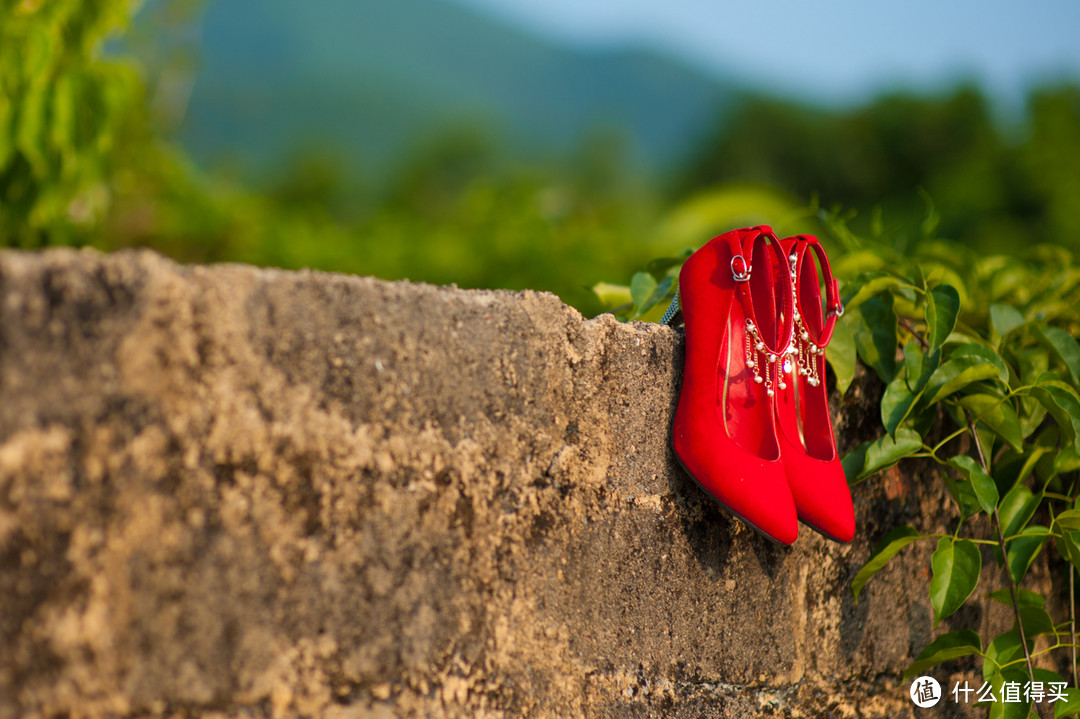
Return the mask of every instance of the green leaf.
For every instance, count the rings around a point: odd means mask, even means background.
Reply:
[[[43,177],[47,172],[48,159],[42,148],[45,144],[42,140],[46,123],[49,84],[47,77],[39,77],[29,84],[22,99],[20,112],[16,113],[15,134],[15,144],[30,164],[36,174]]]
[[[897,321],[893,308],[893,299],[891,295],[871,297],[863,303],[858,316],[861,320],[854,332],[855,345],[858,354],[868,366],[872,367],[887,385],[896,373]]]
[[[1032,591],[1021,588],[1018,588],[1018,603],[1021,607],[1030,606],[1043,607],[1045,603],[1045,599],[1042,595]],[[987,596],[991,599],[1010,607],[1012,606],[1012,600],[1010,590],[1006,588],[992,592]]]
[[[907,421],[908,425],[919,435],[925,437],[930,433],[938,416],[935,406],[919,410],[914,410]]]
[[[921,437],[911,429],[898,428],[895,439],[885,435],[872,442],[866,447],[864,465],[856,479],[860,480],[872,475],[894,464],[907,455],[915,453],[922,448]]]
[[[1054,719],[1058,719],[1069,716],[1075,716],[1080,713],[1080,690],[1070,687],[1065,690],[1066,699],[1054,702]]]
[[[920,226],[921,231],[924,239],[929,239],[933,237],[940,223],[941,216],[936,209],[935,204],[929,194],[921,188],[918,188],[926,206],[926,213]]]
[[[988,719],[1030,719],[1031,704],[1023,702],[1023,686],[1028,680],[1027,672],[1023,668],[1012,666],[991,677],[991,681],[997,701],[989,705]],[[1007,680],[1020,688],[1020,701],[1002,702],[1002,687]]]
[[[849,313],[845,313],[845,318],[838,319],[834,327],[834,331],[827,350],[826,359],[833,371],[836,378],[837,388],[841,396],[845,395],[855,375],[856,351],[854,336],[855,325]]]
[[[866,454],[871,442],[863,442],[858,445],[845,454],[841,461],[847,483],[851,485],[857,484],[861,479],[862,471],[866,461]]]
[[[993,480],[974,459],[968,456],[963,455],[950,458],[949,464],[959,470],[964,477],[970,481],[980,505],[985,512],[992,513],[998,502],[999,496],[997,487]]]
[[[1056,635],[1057,633],[1054,623],[1048,612],[1044,608],[1035,606],[1020,606],[1019,611],[1021,622],[1024,629],[1025,637],[1029,638],[1044,635]]]
[[[1057,449],[1059,440],[1061,440],[1062,433],[1053,422],[1046,427],[1034,437],[1034,447],[1031,451],[1040,451],[1041,455],[1035,465],[1035,476],[1044,483],[1054,477],[1054,466],[1057,462],[1057,458],[1067,452],[1076,455],[1076,449],[1070,445],[1061,451]]]
[[[651,295],[641,307],[636,310],[636,316],[639,317],[646,314],[650,310],[667,297],[670,290],[675,280],[674,276],[669,276],[661,280]]]
[[[1032,670],[1036,681],[1042,681],[1047,684],[1053,682],[1067,684],[1061,675],[1051,670],[1036,667]]]
[[[647,272],[638,272],[633,275],[630,287],[630,292],[632,300],[637,308],[643,305],[656,289],[658,282],[652,275]]]
[[[1010,377],[1010,371],[1007,363],[995,349],[977,342],[964,340],[956,343],[950,342],[948,348],[948,359],[963,357],[977,357],[998,369],[998,378],[1003,385],[1008,385]]]
[[[63,74],[56,80],[53,89],[50,130],[50,140],[61,151],[71,152],[75,150],[77,131],[77,107],[76,78],[69,74]]]
[[[1031,392],[1046,409],[1055,420],[1062,433],[1064,439],[1080,451],[1080,397],[1074,389],[1067,384],[1056,379],[1052,373],[1045,373],[1039,377]]]
[[[1047,412],[1038,399],[1030,395],[1019,397],[1020,405],[1018,415],[1020,422],[1022,436],[1026,438],[1028,437],[1041,427],[1046,416]]]
[[[1000,502],[999,513],[1003,536],[1008,537],[1019,533],[1035,513],[1042,499],[1042,494],[1035,495],[1024,484],[1019,484],[1007,493]]]
[[[617,285],[601,282],[592,286],[591,289],[600,301],[605,310],[611,310],[616,308],[633,302],[631,296],[629,287],[622,285]]]
[[[658,282],[670,274],[670,270],[675,267],[679,267],[686,261],[687,257],[662,257],[651,260],[646,267],[646,271],[654,277]]]
[[[1041,446],[1030,446],[1025,454],[1017,454],[1012,451],[1002,456],[996,463],[993,475],[999,491],[1007,493],[1020,482],[1026,479],[1039,462],[1040,458],[1051,449]]]
[[[1025,317],[1016,309],[1006,304],[991,304],[989,312],[990,316],[991,338],[995,345],[1000,345],[1001,340],[1010,332],[1026,322]]]
[[[956,479],[946,473],[944,479],[948,491],[960,509],[962,521],[983,510],[969,479]]]
[[[987,646],[982,671],[984,679],[989,680],[993,675],[1001,673],[1001,666],[1023,656],[1023,648],[1018,631],[1013,630],[999,635]],[[1028,640],[1029,647],[1033,640]]]
[[[944,634],[940,636],[920,652],[915,661],[907,667],[903,675],[904,681],[908,681],[914,677],[920,675],[927,669],[949,660],[969,655],[981,653],[981,640],[977,633],[971,630],[962,630]]]
[[[642,316],[663,299],[674,281],[674,277],[668,276],[658,283],[652,275],[646,272],[638,272],[632,277],[630,291],[634,304],[633,318]]]
[[[854,310],[872,297],[884,291],[900,286],[902,282],[896,277],[876,272],[868,272],[844,284],[844,295],[841,303],[849,310]]]
[[[1074,567],[1080,569],[1080,532],[1067,532],[1058,535],[1055,544],[1058,554],[1068,561]]]
[[[933,574],[930,585],[930,599],[935,613],[935,625],[942,619],[951,615],[960,608],[976,587],[981,569],[981,555],[976,545],[968,540],[955,540],[950,537],[942,537],[931,559]]]
[[[1023,529],[1020,535],[1006,543],[1006,551],[1009,570],[1014,582],[1019,584],[1037,555],[1046,542],[1048,535],[1048,528],[1040,525],[1032,525]]]
[[[920,404],[924,406],[930,406],[950,395],[977,381],[998,378],[998,370],[994,365],[988,364],[979,357],[967,356],[961,356],[949,360],[942,364],[931,376]]]
[[[903,373],[898,373],[896,377],[889,383],[882,397],[880,411],[884,427],[889,436],[894,437],[897,428],[906,419],[919,396],[909,389],[907,379]]]
[[[1080,386],[1080,344],[1066,331],[1057,327],[1041,327],[1036,327],[1036,335],[1049,350],[1052,356],[1064,365],[1069,375],[1073,387]]]
[[[927,339],[930,353],[936,350],[944,343],[945,339],[954,329],[960,307],[960,299],[956,289],[949,285],[938,285],[927,293],[926,318],[928,329]]]
[[[906,526],[901,526],[893,529],[882,539],[872,552],[866,563],[858,572],[852,582],[852,589],[855,601],[858,602],[859,594],[867,582],[879,571],[904,547],[922,537],[913,528]]]
[[[1022,450],[1023,435],[1018,417],[1015,410],[1010,402],[992,394],[977,393],[963,396],[959,400],[961,406],[968,410],[969,414],[980,423],[992,430],[1014,449],[1018,451]]]
[[[1074,447],[1070,445],[1059,452],[1054,459],[1053,469],[1055,475],[1080,469],[1080,456]]]
[[[907,377],[917,380],[925,375],[929,377],[929,372],[924,372],[924,366],[928,364],[925,360],[927,359],[917,340],[912,339],[903,347],[904,363],[904,367],[907,373]],[[918,389],[917,383],[914,388]],[[940,359],[939,353],[937,358]]]
[[[1066,532],[1073,532],[1080,531],[1080,510],[1076,509],[1068,509],[1058,514],[1054,520],[1054,526]]]
[[[1066,699],[1060,699],[1053,702],[1048,701],[1051,693],[1051,684],[1055,684],[1067,686],[1067,681],[1060,675],[1055,672],[1039,667],[1033,668],[1034,681],[1043,683],[1044,692],[1043,707],[1053,706],[1055,717],[1075,714],[1077,708],[1074,704],[1070,709],[1070,704],[1076,697],[1080,697],[1080,693],[1074,688],[1066,688],[1064,692]],[[1021,685],[1027,681],[1027,676],[1020,676]],[[1025,674],[1024,669],[1020,668],[1021,675]]]
[[[881,401],[881,412],[883,424],[890,436],[895,436],[896,429],[912,412],[939,360],[940,353],[936,351],[927,356],[923,353],[917,342],[911,340],[904,346],[904,373],[899,373],[888,385]]]
[[[1006,349],[1003,355],[1009,362],[1011,366],[1016,368],[1016,373],[1021,384],[1037,384],[1040,379],[1060,381],[1061,377],[1059,373],[1050,371],[1051,359],[1049,352],[1039,344],[1022,346],[1015,344]]]

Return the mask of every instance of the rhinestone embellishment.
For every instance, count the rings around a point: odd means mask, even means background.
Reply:
[[[798,374],[805,377],[808,384],[817,387],[820,383],[819,363],[816,355],[824,355],[824,349],[819,347],[810,340],[810,335],[803,322],[801,315],[797,309],[793,311],[794,329],[793,345],[786,351],[795,357],[795,364]],[[790,274],[792,281],[793,307],[797,300],[795,290],[797,282],[797,255],[793,252],[789,257],[791,267]]]
[[[768,351],[760,336],[758,329],[751,319],[747,319],[744,349],[744,355],[746,367],[751,370],[756,384],[763,384],[769,397],[773,397],[775,393],[773,386],[774,379],[779,390],[784,390],[787,386],[782,373],[778,372],[777,363],[783,355]],[[785,373],[789,372],[789,362],[785,360],[781,365],[780,369]]]

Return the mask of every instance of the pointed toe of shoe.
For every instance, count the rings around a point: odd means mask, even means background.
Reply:
[[[758,532],[771,540],[784,545],[791,545],[796,541],[798,534],[798,518],[795,506],[781,471],[775,477],[767,478],[760,473],[754,477],[755,491],[741,493],[737,496],[727,496],[722,492],[711,492],[725,506]]]
[[[762,524],[762,533],[775,542],[788,546],[792,545],[797,540],[798,534],[798,522],[796,517],[793,512],[789,520],[783,520],[775,522],[775,524],[766,526]]]
[[[835,507],[831,507],[829,512],[808,513],[799,516],[803,522],[819,533],[832,540],[844,543],[849,543],[853,540],[855,532],[855,521],[853,513],[838,513]]]
[[[787,463],[788,477],[799,519],[808,526],[831,540],[847,543],[853,540],[855,532],[855,521],[852,498],[839,459],[825,462],[804,456],[803,461]]]
[[[782,463],[778,461],[766,461],[730,446],[724,455],[695,455],[691,452],[680,453],[676,441],[676,455],[689,476],[726,509],[768,539],[784,545],[790,545],[796,541],[798,533],[798,517],[796,508]]]

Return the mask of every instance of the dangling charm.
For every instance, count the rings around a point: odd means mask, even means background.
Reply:
[[[793,346],[789,348],[788,352],[795,355],[798,374],[807,378],[807,382],[812,386],[817,386],[820,382],[819,366],[817,354],[823,354],[823,350],[811,341],[809,333],[798,310],[794,308],[793,313],[794,326],[793,339]],[[797,297],[795,288],[797,283],[797,255],[793,252],[789,257],[791,265],[792,293],[793,307],[797,307]]]
[[[747,319],[744,347],[744,357],[746,367],[751,370],[756,384],[763,384],[769,397],[774,396],[773,379],[775,377],[781,390],[787,388],[780,374],[777,365],[780,355],[775,355],[767,350],[752,320]]]

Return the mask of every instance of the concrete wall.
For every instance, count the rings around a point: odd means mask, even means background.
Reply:
[[[869,584],[858,606],[851,601],[850,580],[881,535],[900,522],[951,532],[951,510],[938,482],[907,468],[857,487],[858,536],[851,546],[832,544],[805,528],[794,548],[773,545],[722,512],[675,464],[667,442],[682,362],[682,334],[664,326],[584,318],[550,294],[460,290],[311,272],[282,272],[239,266],[181,267],[150,253],[101,254],[58,250],[40,254],[0,252],[0,717],[73,716],[578,717],[908,716],[913,708],[898,675],[935,632],[926,597],[931,546],[917,547]],[[881,385],[862,375],[836,410],[836,429],[844,447],[873,435]],[[979,604],[956,615],[950,626],[977,628],[1006,618]]]

